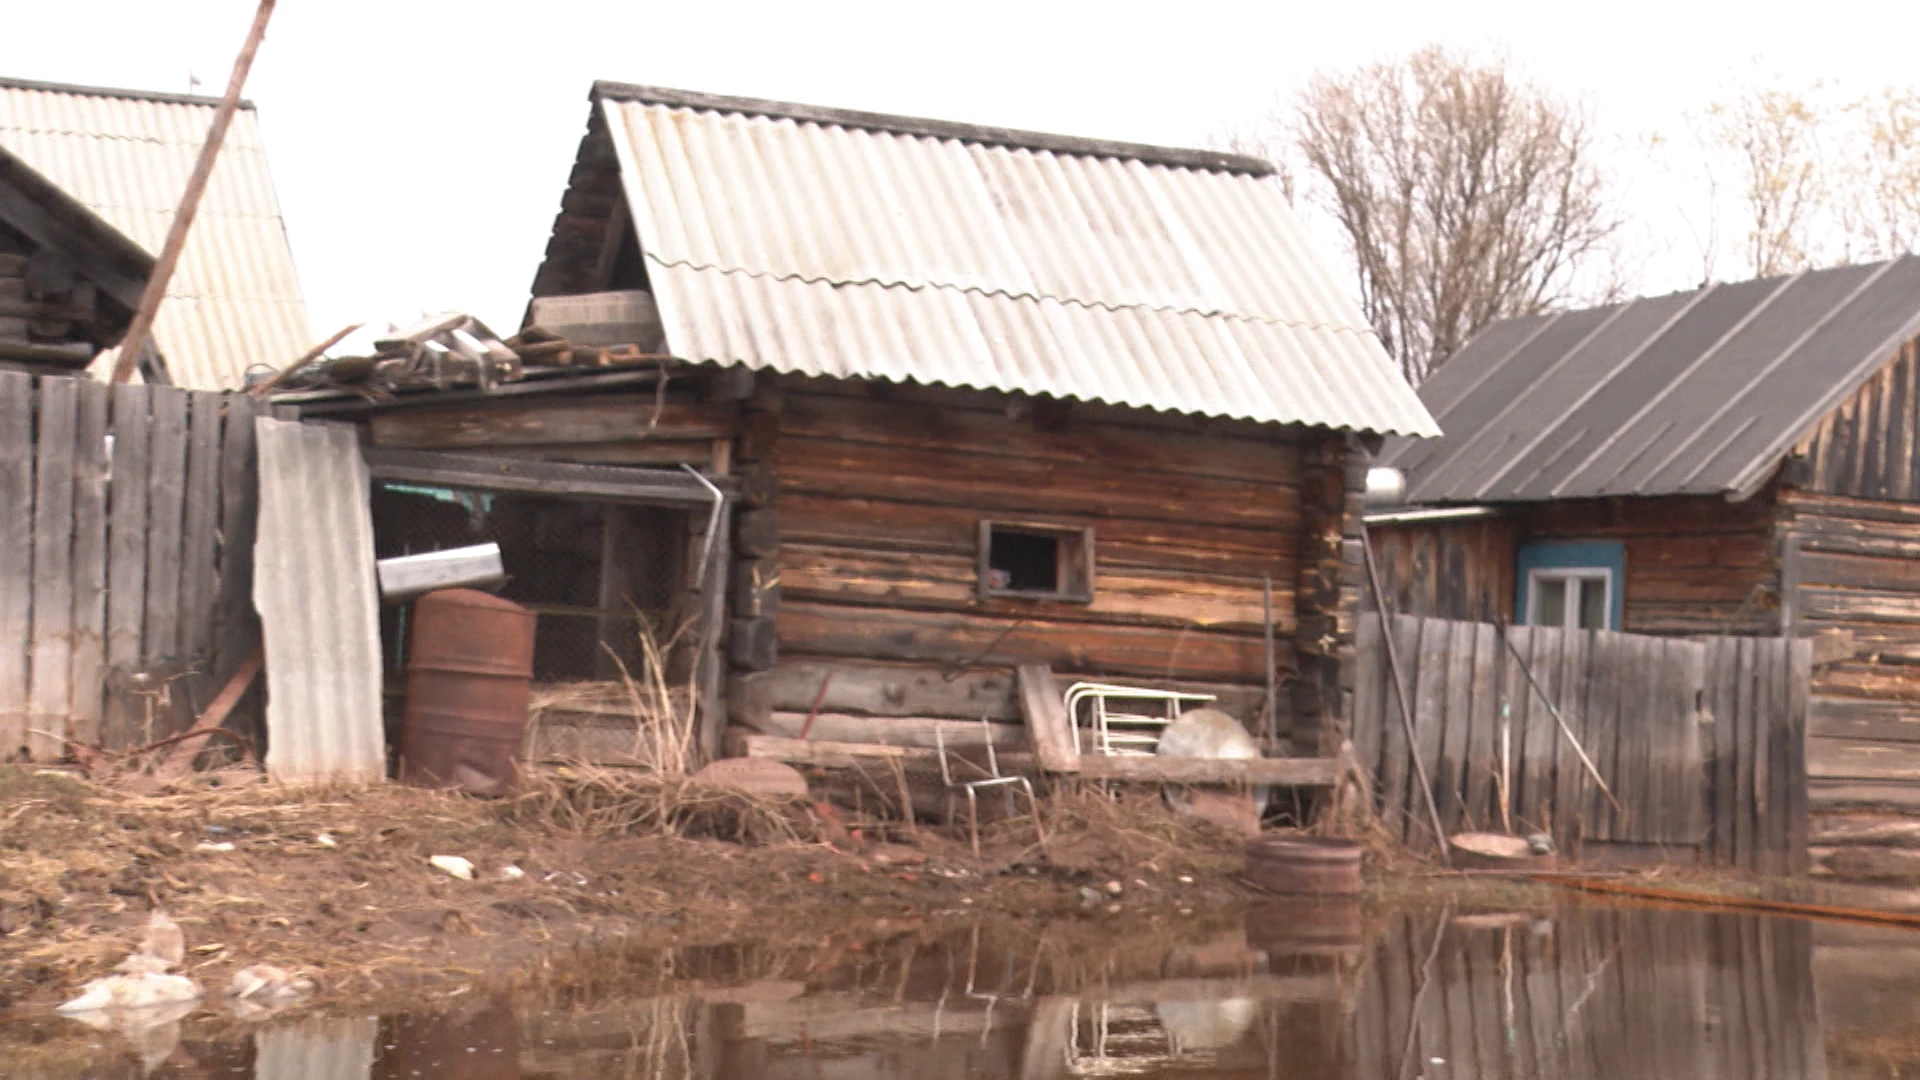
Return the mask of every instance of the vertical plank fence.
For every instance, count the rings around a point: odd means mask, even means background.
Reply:
[[[1678,862],[1706,862],[1772,872],[1803,870],[1806,850],[1805,721],[1811,654],[1809,642],[1746,638],[1689,639],[1535,627],[1500,627],[1430,618],[1368,615],[1360,623],[1353,742],[1360,764],[1375,776],[1377,805],[1388,828],[1413,847],[1432,849],[1414,755],[1432,780],[1443,826],[1450,834],[1471,831],[1548,832],[1561,850],[1577,854],[1599,845],[1620,856]],[[1383,636],[1393,634],[1414,735],[1409,741],[1389,674]]]
[[[258,629],[249,598],[256,498],[251,425],[255,405],[243,396],[0,372],[0,759],[46,761],[62,758],[73,744],[126,748],[175,733],[204,707],[224,678],[258,643]]]

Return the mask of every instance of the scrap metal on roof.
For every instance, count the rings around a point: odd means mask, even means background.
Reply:
[[[1196,414],[1391,433],[1429,434],[1437,430],[1357,308],[1317,260],[1266,163],[1226,154],[1149,147],[602,83],[595,87],[671,353],[687,359],[836,377],[890,379],[1059,396]]]
[[[1497,323],[1480,333],[1434,373],[1419,391],[1447,434],[1441,439],[1394,442],[1380,462],[1407,472],[1409,502],[1426,504],[1527,501],[1631,495],[1709,494],[1745,497],[1764,484],[1796,442],[1892,358],[1899,346],[1920,331],[1920,258],[1906,256],[1890,261],[1728,284],[1597,308]]]
[[[156,324],[155,338],[175,385],[198,389],[234,388],[252,365],[284,366],[312,345],[303,300],[267,164],[255,111],[247,105],[234,118]],[[150,253],[159,251],[218,102],[214,99],[0,79],[0,144]]]

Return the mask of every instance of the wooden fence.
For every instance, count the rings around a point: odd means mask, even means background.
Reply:
[[[118,748],[166,736],[193,716],[259,643],[250,594],[256,491],[252,420],[261,406],[244,396],[0,372],[0,758],[50,760],[63,756],[67,741]]]
[[[1563,852],[1604,844],[1623,854],[1778,871],[1803,869],[1806,849],[1805,723],[1811,654],[1808,642],[1745,638],[1689,639],[1462,622],[1407,616],[1392,617],[1392,632],[1412,722],[1411,742],[1393,689],[1380,616],[1366,615],[1359,626],[1354,732],[1355,754],[1375,776],[1377,802],[1385,820],[1413,845],[1431,847],[1433,839],[1415,760],[1425,766],[1442,824],[1449,834],[1466,831],[1550,832]]]

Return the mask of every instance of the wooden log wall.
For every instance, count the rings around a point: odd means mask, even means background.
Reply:
[[[482,452],[489,456],[569,463],[659,467],[686,464],[722,476],[728,471],[735,421],[732,402],[703,401],[697,393],[697,380],[670,380],[667,392],[657,394],[653,388],[585,396],[544,396],[447,406],[423,406],[375,413],[368,419],[369,438],[373,446],[428,450]]]
[[[1495,625],[1397,616],[1388,624],[1371,614],[1361,618],[1354,744],[1358,763],[1372,770],[1383,822],[1407,843],[1430,849],[1434,845],[1415,759],[1425,766],[1445,831],[1550,831],[1563,852],[1727,865],[1778,872],[1794,869],[1807,844],[1802,761],[1810,644],[1748,638],[1687,639],[1529,627],[1509,628],[1510,650]],[[1382,627],[1390,624],[1412,723],[1411,741],[1392,687]],[[1583,750],[1620,805],[1616,810],[1580,759]],[[1504,778],[1509,814],[1499,812]]]
[[[1085,675],[1210,691],[1252,728],[1265,694],[1263,580],[1270,579],[1278,667],[1295,670],[1303,461],[1302,439],[1251,425],[1216,424],[1075,404],[1069,412],[1003,395],[792,378],[776,386],[764,379],[747,406],[738,452],[743,508],[736,536],[733,638],[735,720],[754,726],[761,710],[1006,720],[1018,717],[1008,670],[1019,663],[1049,663],[1063,684]],[[1094,530],[1094,595],[1089,603],[980,597],[977,549],[982,519]],[[1343,472],[1323,488],[1337,537],[1347,500]]]
[[[1364,589],[1363,504],[1368,456],[1351,437],[1320,435],[1309,440],[1303,455],[1298,584],[1295,593],[1296,624],[1292,703],[1291,749],[1295,757],[1335,757],[1350,740],[1354,691],[1356,618]]]
[[[84,379],[0,372],[0,572],[0,755],[46,762],[65,755],[68,742],[121,748],[171,734],[190,722],[259,643],[251,601],[251,540],[256,503],[252,433],[256,403],[247,397],[142,386],[107,386]]]
[[[1383,592],[1392,613],[1481,622],[1511,621],[1515,594],[1515,543],[1512,517],[1504,515],[1464,520],[1378,524],[1368,528]],[[1364,607],[1374,609],[1371,594],[1364,597]]]
[[[1920,570],[1920,504],[1794,491],[1782,494],[1783,527],[1798,588],[1792,616],[1796,634],[1835,641],[1814,675],[1806,749],[1814,871],[1852,878],[1920,879]]]
[[[1423,1074],[1465,1077],[1509,1077],[1515,1080],[1610,1080],[1617,1077],[1736,1077],[1757,1080],[1802,1080],[1827,1076],[1813,965],[1813,929],[1808,923],[1762,917],[1625,908],[1579,907],[1560,911],[1547,931],[1517,919],[1497,924],[1472,918],[1444,921],[1429,913],[1395,914],[1355,981],[1354,1038],[1357,1080],[1393,1080]]]

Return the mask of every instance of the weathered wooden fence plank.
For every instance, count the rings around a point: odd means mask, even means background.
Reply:
[[[1778,845],[1784,840],[1783,805],[1776,799],[1772,747],[1775,718],[1784,699],[1779,649],[1773,641],[1754,641],[1753,677],[1755,688],[1752,718],[1752,755],[1754,760],[1755,868],[1769,873],[1777,870]]]
[[[44,378],[39,387],[39,422],[36,434],[33,527],[32,624],[30,646],[28,746],[34,761],[56,761],[63,753],[70,715],[73,596],[72,559],[75,431],[78,397],[74,379]]]
[[[76,421],[73,514],[72,655],[70,673],[70,737],[79,744],[94,745],[100,741],[104,697],[107,546],[108,425],[109,387],[102,383],[75,380],[78,397]]]
[[[1553,822],[1556,842],[1564,850],[1573,850],[1592,825],[1581,798],[1585,771],[1573,742],[1564,733],[1555,732]],[[1593,631],[1567,633],[1562,659],[1561,714],[1571,732],[1585,746],[1586,704],[1590,679]]]
[[[1785,750],[1784,763],[1786,775],[1793,781],[1788,785],[1787,824],[1788,873],[1805,874],[1809,867],[1809,791],[1806,749],[1811,683],[1813,643],[1807,639],[1792,640],[1788,664],[1786,725],[1778,737]]]
[[[21,373],[0,371],[0,508],[6,508],[0,515],[0,761],[17,757],[27,749],[30,675],[28,644],[31,626],[34,479],[33,475],[34,451],[33,377]]]
[[[181,661],[180,615],[182,550],[187,457],[187,393],[181,390],[157,386],[149,388],[151,417],[148,486],[148,521],[145,618],[143,634],[143,666],[152,667],[166,661]],[[159,730],[154,735],[171,734],[169,730]]]
[[[1419,650],[1413,672],[1415,712],[1415,751],[1431,785],[1437,806],[1444,800],[1445,778],[1442,772],[1441,751],[1443,746],[1448,672],[1447,656],[1450,640],[1450,624],[1445,620],[1421,619]],[[1413,814],[1409,815],[1408,842],[1439,845],[1443,838],[1433,838],[1431,816],[1423,813],[1425,796],[1422,792]],[[1417,787],[1420,782],[1417,769],[1412,783]]]
[[[1385,704],[1392,694],[1386,681],[1382,623],[1384,616],[1377,613],[1363,613],[1357,620],[1355,639],[1355,689],[1354,693],[1353,742],[1356,766],[1375,779],[1381,775],[1381,754]],[[1376,810],[1379,794],[1376,790]]]
[[[220,509],[222,396],[196,393],[189,398],[189,428],[184,515],[182,537],[179,649],[182,655],[205,669],[206,678],[211,681],[211,659]]]
[[[1616,757],[1620,702],[1623,684],[1619,675],[1625,650],[1626,635],[1599,630],[1593,634],[1590,644],[1589,662],[1599,674],[1590,680],[1585,699],[1584,745],[1597,770],[1612,784],[1619,774]],[[1583,768],[1577,790],[1582,793],[1575,809],[1586,816],[1588,824],[1582,839],[1604,841],[1616,838],[1619,822],[1604,793]]]
[[[131,746],[144,721],[144,704],[128,684],[133,674],[142,670],[146,598],[148,471],[150,448],[149,387],[124,383],[111,388],[112,478],[109,496],[110,521],[107,584],[106,654],[108,690],[101,740],[111,748]]]
[[[1735,778],[1733,808],[1734,821],[1735,865],[1749,869],[1756,865],[1757,796],[1755,787],[1754,752],[1758,745],[1754,725],[1756,710],[1754,666],[1756,649],[1753,639],[1741,638],[1736,642],[1734,703],[1732,721],[1735,727],[1733,754]]]
[[[1474,662],[1474,624],[1463,622],[1447,622],[1446,680],[1443,710],[1445,717],[1440,753],[1440,766],[1436,778],[1438,806],[1443,824],[1450,835],[1464,830],[1468,819],[1465,794],[1467,774],[1472,768],[1467,754],[1471,730],[1475,722],[1472,707],[1472,686]]]
[[[1677,745],[1683,766],[1671,782],[1683,807],[1679,825],[1682,840],[1708,852],[1711,787],[1706,758],[1707,733],[1701,729],[1700,712],[1707,683],[1707,648],[1700,642],[1677,642],[1673,647],[1679,649],[1678,668],[1674,682]]]
[[[221,542],[214,650],[215,685],[223,686],[260,645],[260,625],[252,602],[253,550],[257,526],[258,492],[254,440],[254,419],[259,410],[254,399],[243,394],[228,397],[222,437],[220,532]],[[242,698],[227,726],[263,731],[259,704],[263,691],[256,688]]]
[[[1393,636],[1395,653],[1401,662],[1397,673],[1400,689],[1394,690],[1395,671],[1386,671],[1388,686],[1384,693],[1380,787],[1384,823],[1387,829],[1404,838],[1414,827],[1408,819],[1419,795],[1415,788],[1417,781],[1410,782],[1411,751],[1401,713],[1403,693],[1405,706],[1410,709],[1414,701],[1414,685],[1410,669],[1418,654],[1420,619],[1409,616],[1393,616],[1388,627]]]
[[[1713,638],[1706,641],[1708,670],[1709,674],[1705,691],[1708,711],[1713,718],[1710,729],[1712,849],[1715,863],[1733,865],[1737,856],[1734,835],[1734,812],[1736,793],[1736,724],[1734,715],[1737,673],[1737,644],[1728,638]]]
[[[1470,693],[1470,728],[1466,751],[1465,805],[1468,827],[1479,830],[1491,829],[1497,825],[1498,819],[1492,798],[1498,766],[1497,734],[1501,704],[1498,684],[1504,658],[1496,627],[1487,623],[1474,624],[1473,652],[1474,656]]]
[[[1531,629],[1531,648],[1527,656],[1527,665],[1539,689],[1529,688],[1532,693],[1524,738],[1523,771],[1519,787],[1523,799],[1516,807],[1516,815],[1526,821],[1530,829],[1547,829],[1550,824],[1553,795],[1553,760],[1559,738],[1553,712],[1558,706],[1562,657],[1566,634],[1557,628],[1535,627]]]
[[[1496,718],[1495,740],[1497,763],[1507,802],[1507,814],[1501,821],[1501,828],[1520,827],[1518,819],[1522,805],[1518,788],[1523,767],[1524,739],[1527,715],[1535,700],[1521,662],[1531,648],[1531,630],[1523,626],[1498,629],[1508,640],[1501,648],[1502,660],[1500,692],[1502,710]]]

